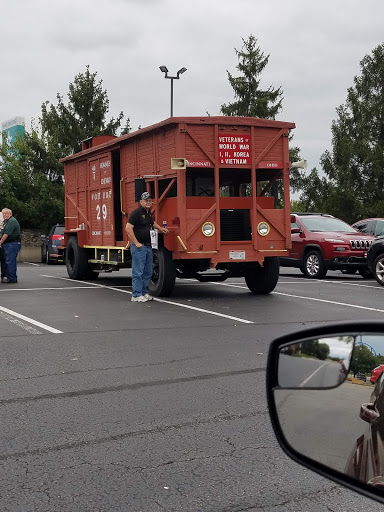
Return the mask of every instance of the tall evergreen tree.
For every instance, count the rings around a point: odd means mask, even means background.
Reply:
[[[241,51],[234,48],[239,62],[235,68],[242,74],[236,78],[227,70],[228,79],[230,84],[234,91],[235,102],[221,105],[221,114],[228,116],[236,116],[257,117],[267,119],[274,119],[282,108],[282,88],[275,89],[271,86],[265,90],[260,89],[260,76],[267,65],[269,60],[269,55],[265,56],[257,44],[257,40],[252,34],[246,39],[242,39],[243,45]]]
[[[64,103],[63,96],[57,92],[57,107],[48,101],[42,104],[41,124],[43,132],[55,137],[61,147],[63,156],[81,150],[81,141],[89,137],[105,134],[116,135],[124,116],[122,111],[116,119],[112,118],[107,122],[106,115],[109,109],[109,101],[107,92],[102,86],[102,80],[97,81],[97,72],[91,73],[87,65],[84,73],[79,73],[69,85],[68,98],[68,104]]]
[[[371,54],[364,57],[360,62],[361,74],[354,78],[353,86],[348,89],[346,102],[336,109],[337,119],[332,122],[332,152],[326,151],[321,158],[321,163],[328,180],[329,188],[325,203],[330,213],[337,215],[350,222],[355,221],[363,217],[379,216],[384,218],[384,43],[373,49]]]

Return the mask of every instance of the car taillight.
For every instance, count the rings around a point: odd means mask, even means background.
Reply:
[[[63,236],[61,235],[51,235],[50,239],[53,240],[62,240],[63,238]]]

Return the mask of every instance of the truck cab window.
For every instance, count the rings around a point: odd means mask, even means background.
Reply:
[[[202,169],[188,168],[186,171],[186,196],[208,197],[212,197],[215,195],[214,176],[214,169]]]
[[[220,169],[220,181],[219,185],[220,189],[220,197],[242,197],[251,196],[251,173],[250,169]]]

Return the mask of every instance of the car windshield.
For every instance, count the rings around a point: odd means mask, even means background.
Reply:
[[[339,232],[356,233],[356,230],[346,223],[338,219],[330,217],[311,217],[309,216],[304,218],[303,217],[299,218],[302,223],[309,231],[316,232]]]
[[[65,226],[56,226],[54,230],[54,234],[56,235],[60,235],[64,234],[65,228]]]

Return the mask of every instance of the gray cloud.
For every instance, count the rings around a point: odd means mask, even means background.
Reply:
[[[234,48],[241,48],[241,38],[253,34],[257,37],[262,50],[270,56],[269,64],[262,77],[262,85],[282,86],[284,93],[284,109],[278,118],[296,123],[294,144],[300,146],[311,167],[317,166],[321,152],[330,147],[331,137],[330,127],[337,106],[345,101],[347,88],[352,85],[354,75],[359,74],[359,61],[376,46],[383,42],[382,21],[384,17],[384,3],[372,0],[365,1],[349,0],[348,4],[326,0],[317,3],[300,0],[267,0],[196,0],[191,3],[178,0],[93,0],[52,2],[48,0],[21,1],[3,4],[0,22],[1,68],[0,91],[0,122],[20,114],[28,119],[39,116],[41,103],[46,100],[55,101],[57,91],[66,94],[70,81],[89,64],[107,88],[111,107],[110,115],[116,115],[121,109],[131,118],[133,127],[150,125],[169,116],[170,83],[159,70],[159,65],[165,64],[172,74],[184,65],[188,70],[175,85],[175,115],[205,115],[206,110],[213,115],[219,114],[220,105],[233,99],[232,91],[227,81],[226,69],[234,73],[237,62]]]

